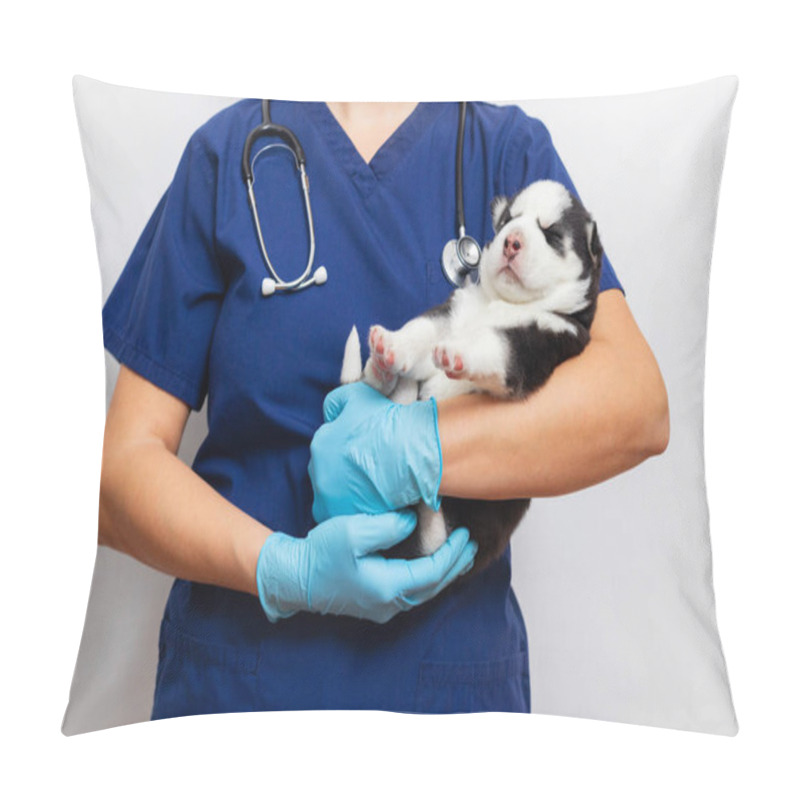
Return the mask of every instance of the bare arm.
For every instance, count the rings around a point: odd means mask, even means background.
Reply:
[[[669,436],[669,417],[666,390],[657,364],[632,315],[623,294],[615,289],[601,293],[588,347],[578,356],[561,364],[542,388],[522,402],[509,402],[482,395],[466,395],[439,402],[439,425],[444,467],[440,491],[442,495],[491,499],[559,495],[590,486],[633,467],[666,448]]]
[[[184,403],[123,366],[113,395],[106,422],[101,480],[99,527],[99,543],[120,550],[157,569],[184,579],[213,584],[256,594],[256,565],[261,546],[272,531],[227,501],[179,459],[176,454],[190,410]]]

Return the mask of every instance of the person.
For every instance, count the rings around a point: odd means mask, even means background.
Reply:
[[[591,343],[581,355],[561,366],[541,390],[524,402],[502,402],[478,395],[412,404],[397,415],[384,399],[362,407],[352,388],[336,391],[345,341],[354,323],[363,337],[376,321],[392,329],[444,299],[451,290],[438,265],[441,248],[454,232],[457,104],[272,103],[272,119],[293,129],[307,154],[319,264],[327,266],[327,284],[262,298],[260,288],[266,273],[240,173],[244,138],[260,122],[261,102],[246,99],[218,113],[196,131],[103,310],[105,346],[122,364],[107,417],[102,464],[99,541],[176,577],[163,615],[152,717],[270,709],[376,709],[425,712],[530,711],[528,644],[522,615],[510,586],[510,553],[472,579],[451,583],[470,569],[475,552],[465,530],[454,532],[436,554],[413,561],[386,560],[379,553],[412,531],[415,517],[402,507],[443,495],[484,498],[554,495],[597,483],[665,449],[668,433],[667,399],[658,366],[637,327],[611,265],[605,261]],[[491,238],[490,201],[542,177],[573,186],[544,126],[515,107],[469,104],[464,144],[465,210],[468,228],[480,242]],[[270,259],[290,277],[302,270],[309,244],[293,159],[276,150],[260,162],[255,185]],[[316,472],[340,471],[349,496],[338,497],[345,511],[322,513],[336,498],[315,498],[309,474],[310,444],[318,429],[342,425],[355,447],[314,452]],[[199,410],[206,399],[209,431],[190,469],[176,455],[190,410]],[[375,467],[368,478],[354,466],[359,448]],[[399,419],[395,438],[385,435],[387,412]]]

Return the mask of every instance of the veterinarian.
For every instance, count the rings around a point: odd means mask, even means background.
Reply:
[[[443,590],[473,564],[474,546],[461,529],[435,555],[415,561],[389,561],[376,554],[412,531],[415,517],[401,508],[422,499],[434,505],[440,495],[488,498],[560,494],[599,482],[664,449],[668,433],[666,398],[658,368],[634,321],[610,264],[605,263],[591,342],[584,353],[560,367],[542,390],[523,403],[503,403],[476,395],[397,408],[362,386],[337,389],[344,342],[354,323],[364,337],[374,322],[393,328],[447,297],[451,290],[438,264],[443,243],[453,235],[457,104],[272,104],[272,119],[291,128],[303,144],[312,186],[317,263],[325,266],[328,280],[302,291],[262,296],[265,268],[241,175],[242,143],[260,119],[261,103],[244,100],[217,114],[191,137],[170,186],[156,207],[103,311],[105,346],[122,364],[107,418],[101,484],[100,541],[176,577],[162,620],[153,718],[243,710],[359,708],[430,712],[530,711],[527,638],[510,582],[509,553],[473,579]],[[491,236],[490,202],[542,177],[572,185],[545,128],[514,108],[470,103],[464,142],[465,213],[472,235],[482,243]],[[294,160],[277,151],[260,163],[255,188],[270,259],[280,269],[303,268],[310,245]],[[176,456],[189,413],[207,400],[209,432],[190,470]],[[326,420],[315,446],[313,470],[320,484],[316,500],[308,474],[311,439]]]

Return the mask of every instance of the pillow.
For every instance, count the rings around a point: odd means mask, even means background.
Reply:
[[[703,456],[703,387],[709,271],[720,181],[736,78],[723,78],[690,87],[622,97],[518,102],[525,113],[543,120],[588,209],[592,212],[634,315],[661,368],[670,400],[671,440],[666,452],[611,480],[568,496],[535,500],[512,542],[513,584],[529,631],[532,708],[536,712],[732,735],[738,731],[715,616]],[[142,91],[75,77],[74,94],[92,201],[92,211],[105,301],[167,185],[192,132],[234,99]],[[172,579],[108,548],[99,546],[86,620],[63,729],[68,735],[149,719],[153,699],[160,622]],[[205,410],[191,415],[179,455],[190,463],[206,431]],[[111,397],[119,365],[106,353],[107,401]]]

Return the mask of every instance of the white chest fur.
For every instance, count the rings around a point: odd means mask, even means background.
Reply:
[[[453,334],[467,333],[482,328],[504,329],[535,324],[542,329],[556,333],[565,332],[575,333],[575,325],[551,309],[560,308],[568,298],[556,298],[549,296],[544,300],[525,303],[513,303],[497,298],[493,298],[478,284],[458,291],[454,294],[450,324]],[[582,281],[580,290],[570,289],[570,295],[575,294],[585,298],[585,286]],[[568,302],[569,307],[575,305]],[[568,308],[569,313],[574,308]]]

